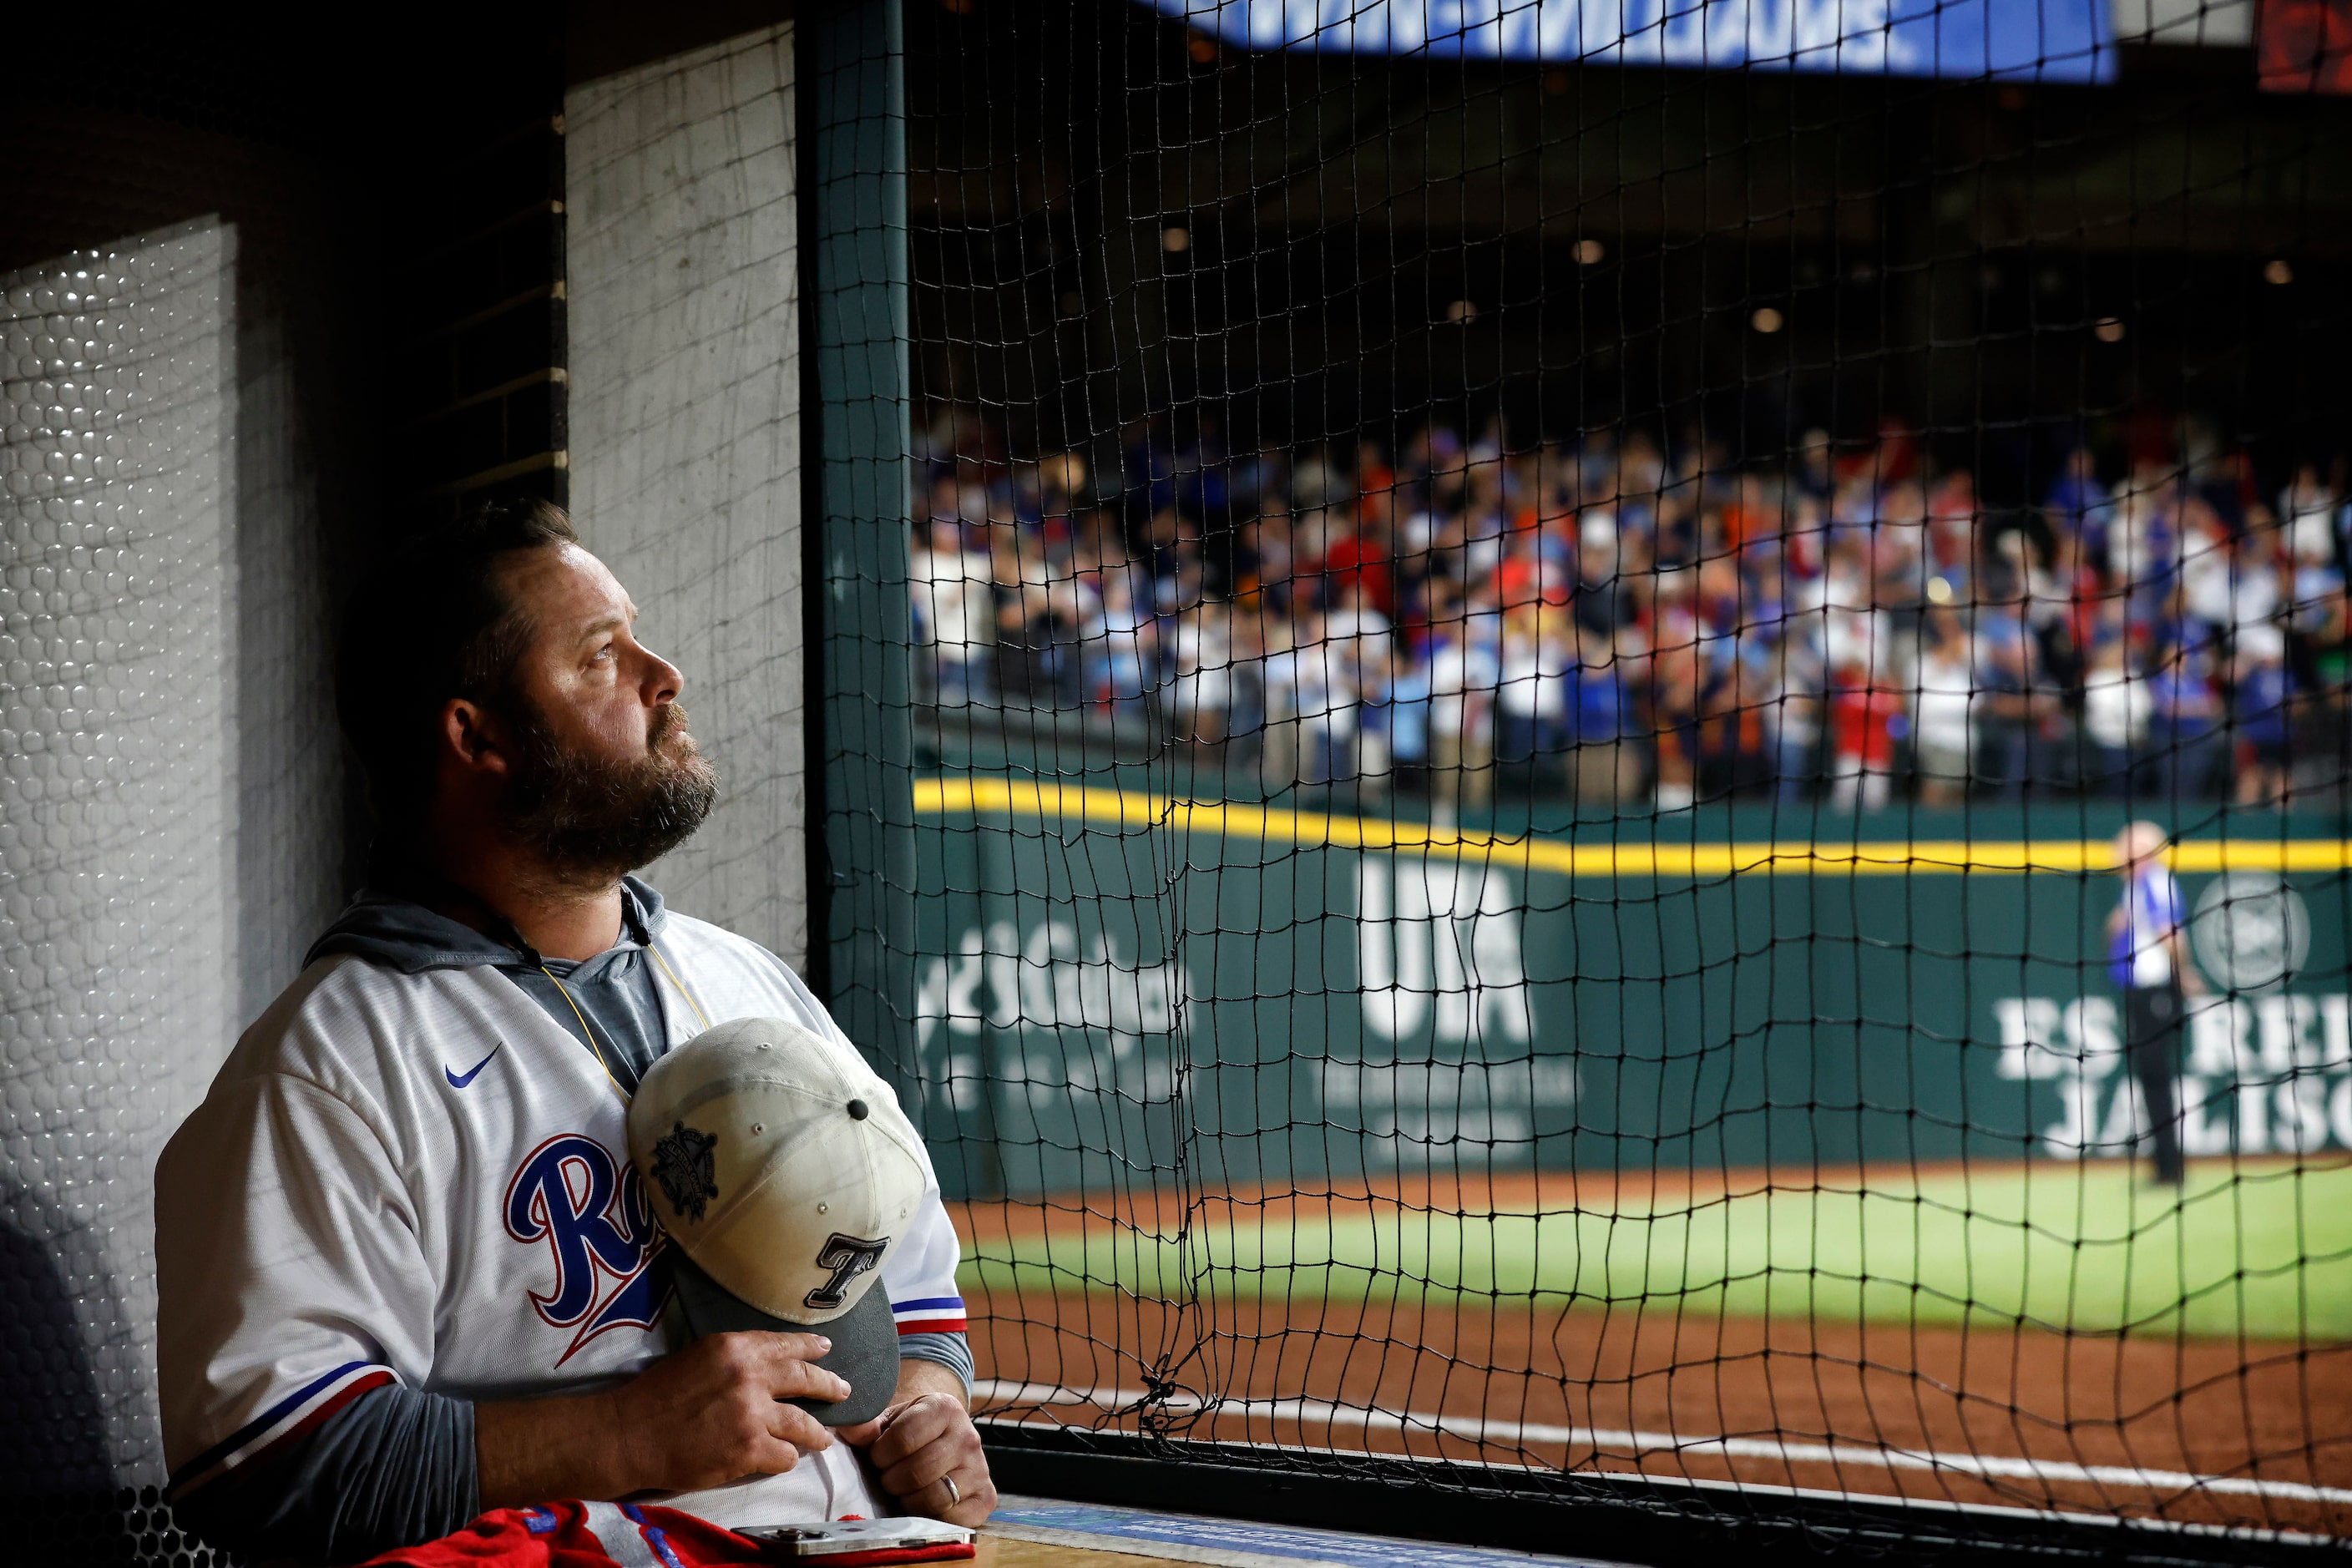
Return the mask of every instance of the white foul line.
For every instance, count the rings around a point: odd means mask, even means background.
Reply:
[[[1950,1473],[1981,1478],[2085,1483],[2176,1492],[2202,1492],[2352,1505],[2352,1490],[2295,1482],[2000,1456],[1960,1454],[1837,1443],[1791,1442],[1775,1437],[1687,1437],[1667,1433],[1491,1421],[1415,1412],[1376,1412],[1301,1398],[1224,1398],[1215,1401],[1210,1414],[1307,1421],[1399,1432],[1440,1434],[1483,1445],[1558,1444],[1610,1450],[1777,1459],[1785,1462]],[[1109,1411],[1138,1407],[1150,1397],[1142,1389],[1074,1390],[1053,1384],[982,1380],[974,1384],[974,1398],[998,1405],[1093,1405]],[[1204,1409],[1200,1396],[1180,1393],[1170,1396],[1160,1407],[1180,1413]]]

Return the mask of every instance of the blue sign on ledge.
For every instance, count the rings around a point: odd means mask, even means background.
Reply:
[[[1153,8],[1238,47],[1259,51],[1298,50],[1717,69],[1736,68],[2031,81],[2102,82],[2113,79],[2116,59],[2105,0],[1146,0]]]

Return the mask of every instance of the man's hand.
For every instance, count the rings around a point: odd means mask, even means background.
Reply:
[[[812,1363],[830,1350],[830,1342],[813,1333],[738,1332],[710,1336],[654,1363],[639,1376],[612,1393],[617,1434],[631,1451],[640,1488],[690,1491],[793,1468],[803,1452],[829,1448],[833,1436],[809,1412],[782,1401],[798,1397],[837,1401],[852,1392],[845,1379]]]
[[[831,1348],[828,1340],[807,1333],[738,1332],[708,1337],[659,1360],[629,1383],[601,1394],[538,1401],[478,1405],[476,1408],[478,1470],[483,1509],[524,1505],[561,1498],[611,1500],[646,1490],[688,1491],[792,1469],[803,1453],[829,1447],[834,1437],[811,1414],[783,1400],[804,1397],[831,1401],[846,1396],[850,1387],[841,1377],[812,1363]]]
[[[997,1498],[979,1436],[965,1404],[960,1379],[950,1370],[934,1363],[912,1359],[902,1361],[898,1399],[873,1422],[837,1430],[836,1436],[865,1448],[884,1489],[908,1511],[972,1527],[983,1523],[993,1510]]]

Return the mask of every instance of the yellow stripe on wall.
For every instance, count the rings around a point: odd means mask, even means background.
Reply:
[[[1227,803],[1206,803],[1139,792],[994,778],[926,778],[914,781],[914,805],[918,815],[978,814],[1121,827],[1173,829],[1305,847],[1333,847],[1459,856],[1520,868],[1585,877],[1719,877],[1746,871],[1786,876],[1841,873],[1858,875],[2107,871],[2115,863],[2105,839],[1859,841],[1850,844],[1764,841],[1692,844],[1582,844],[1525,837],[1511,837],[1412,822]],[[2252,870],[2317,872],[2352,869],[2352,841],[2331,839],[2200,839],[2176,845],[2170,862],[2181,873]]]

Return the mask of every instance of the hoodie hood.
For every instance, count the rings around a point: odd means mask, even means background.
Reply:
[[[303,967],[332,955],[352,954],[411,975],[435,970],[488,966],[509,971],[533,972],[536,961],[520,951],[454,919],[434,911],[404,894],[368,887],[362,889],[309,950]],[[659,935],[666,920],[665,903],[658,892],[634,876],[623,878],[623,930],[614,952],[641,949]],[[583,973],[602,964],[608,955],[600,955],[577,966]]]

